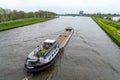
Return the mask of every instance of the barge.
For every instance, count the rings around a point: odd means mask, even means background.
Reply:
[[[68,28],[66,28],[63,32],[59,34],[57,38],[53,40],[52,39],[48,39],[46,40],[40,45],[30,53],[28,55],[25,63],[25,67],[28,72],[36,72],[41,71],[47,68],[52,65],[55,61],[59,53],[65,46],[72,35],[74,31],[74,29],[70,27]]]

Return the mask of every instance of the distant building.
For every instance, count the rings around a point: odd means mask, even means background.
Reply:
[[[79,15],[82,16],[84,13],[84,11],[79,11]]]

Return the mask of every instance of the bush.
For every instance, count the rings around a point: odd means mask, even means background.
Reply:
[[[120,22],[120,19],[118,19],[118,22]]]
[[[106,17],[107,20],[112,20],[112,18],[110,17]]]

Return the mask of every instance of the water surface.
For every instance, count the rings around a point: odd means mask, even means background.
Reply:
[[[29,80],[119,80],[120,78],[120,47],[117,46],[106,34],[91,18],[87,17],[61,17],[56,19],[41,23],[39,23],[27,26],[14,29],[6,31],[0,32],[0,80]],[[24,68],[24,63],[27,56],[34,48],[36,48],[39,43],[48,38],[52,39],[56,38],[57,35],[67,27],[68,26],[72,26],[75,30],[75,31],[68,44],[61,53],[54,65],[52,66],[46,70],[35,74],[28,74]]]

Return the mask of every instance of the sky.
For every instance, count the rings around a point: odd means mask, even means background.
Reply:
[[[80,10],[83,10],[85,14],[86,13],[99,13],[97,12],[104,13],[115,13],[120,14],[120,0],[0,0],[0,7],[7,9],[9,9],[13,10],[13,9],[26,11],[27,12],[32,11],[45,10],[54,12],[60,14],[78,14]]]

